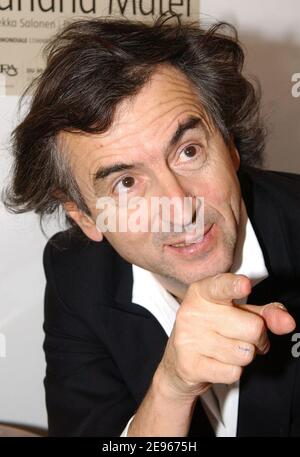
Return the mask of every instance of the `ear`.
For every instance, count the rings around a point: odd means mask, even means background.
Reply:
[[[78,225],[88,238],[94,241],[98,242],[102,241],[103,237],[102,233],[98,229],[95,223],[92,218],[82,211],[78,209],[77,205],[72,202],[67,202],[62,204],[64,208],[69,217],[73,219],[74,222]]]
[[[231,141],[230,144],[230,154],[233,165],[236,172],[239,170],[240,164],[240,156],[238,151],[233,141]]]

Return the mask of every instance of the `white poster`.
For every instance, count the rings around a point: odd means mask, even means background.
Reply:
[[[30,81],[43,71],[44,65],[42,54],[43,45],[70,19],[105,16],[122,16],[139,20],[149,20],[169,11],[178,14],[183,19],[198,19],[199,13],[199,0],[194,0],[0,0],[0,95],[20,95]]]

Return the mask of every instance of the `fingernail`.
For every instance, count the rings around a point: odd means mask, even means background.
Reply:
[[[271,306],[277,308],[278,308],[284,311],[288,311],[287,309],[282,303],[278,302],[272,302],[267,305],[268,307]]]

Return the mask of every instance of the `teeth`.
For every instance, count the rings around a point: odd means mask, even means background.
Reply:
[[[192,242],[181,243],[173,244],[170,246],[177,247],[186,247],[191,245],[194,244],[198,243],[202,241],[204,236],[205,236],[205,234],[202,236],[198,236],[198,238]]]
[[[195,242],[191,243],[183,243],[175,244],[172,246],[179,247],[184,247],[188,246],[192,244],[195,244]]]

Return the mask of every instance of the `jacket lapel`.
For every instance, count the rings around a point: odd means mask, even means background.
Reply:
[[[154,373],[162,357],[168,338],[163,328],[153,315],[146,308],[131,302],[133,280],[132,269],[132,265],[128,263],[117,255],[114,267],[114,276],[117,280],[115,287],[115,301],[113,305],[103,307],[102,319],[105,330],[109,348],[126,384],[137,404],[141,402],[149,387]]]

